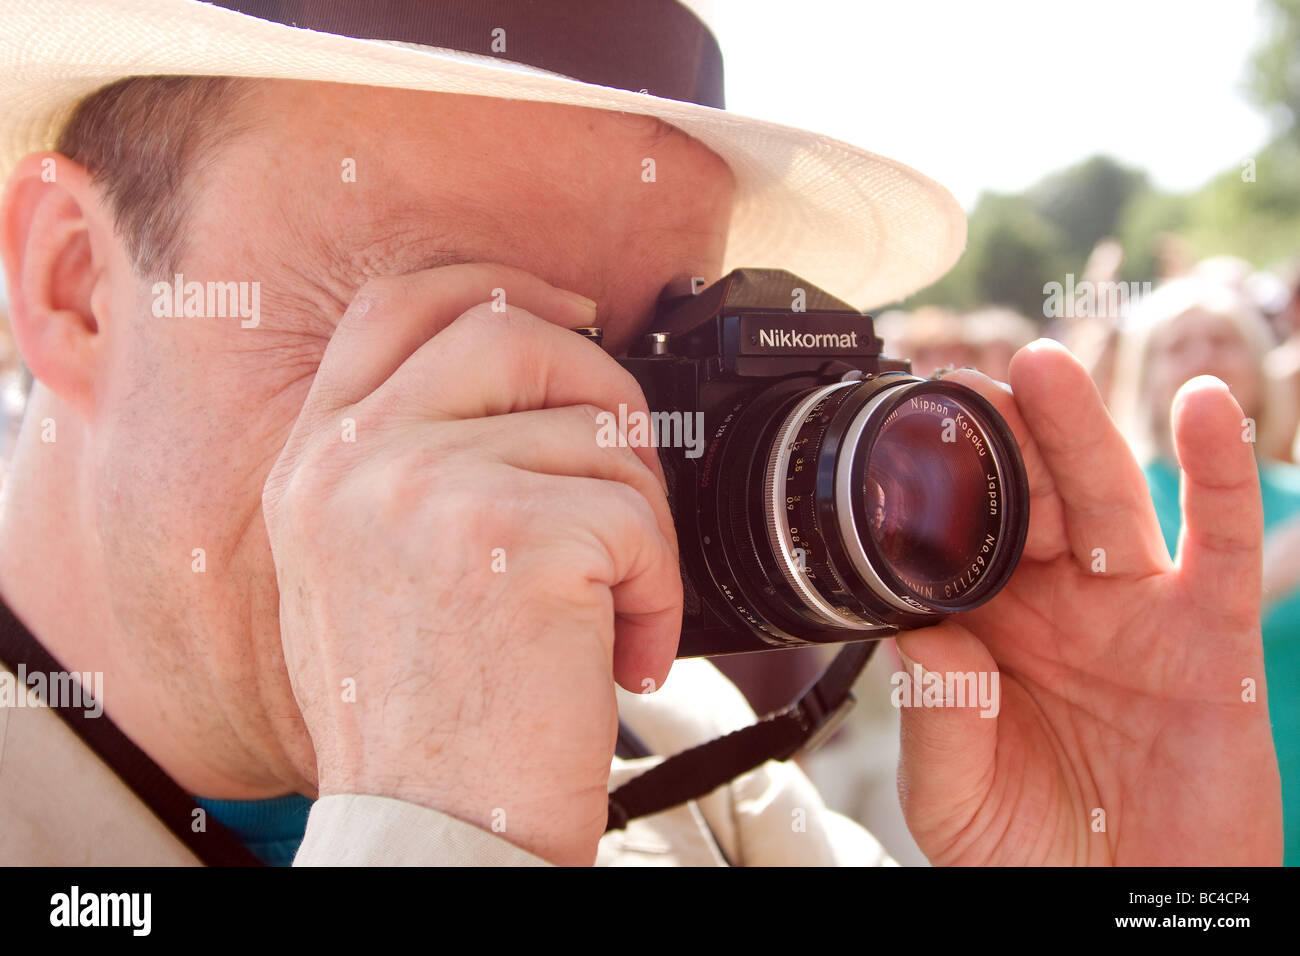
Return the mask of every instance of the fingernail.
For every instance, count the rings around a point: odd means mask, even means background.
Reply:
[[[979,369],[972,366],[965,365],[960,367],[955,368],[951,366],[945,367],[933,373],[932,378],[938,379],[951,374],[957,371],[968,371],[983,375]]]
[[[557,288],[558,291],[568,298],[578,306],[594,315],[597,310],[597,302],[570,290]]]
[[[1229,386],[1221,379],[1215,376],[1206,374],[1195,376],[1186,383],[1198,387],[1212,387],[1223,391],[1230,392]]]

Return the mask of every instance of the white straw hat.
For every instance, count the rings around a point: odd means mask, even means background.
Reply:
[[[715,40],[689,10],[669,0],[552,0],[547,4],[514,0],[378,0],[331,4],[300,0],[220,0],[258,16],[195,0],[0,0],[0,179],[27,153],[51,148],[75,104],[89,92],[128,76],[170,74],[293,78],[541,101],[657,116],[704,143],[728,163],[739,183],[724,271],[740,266],[786,268],[863,310],[895,301],[935,280],[951,267],[965,247],[965,215],[948,190],[907,166],[819,134],[731,114],[721,108],[721,73]],[[365,19],[382,7],[398,32],[355,31],[368,39],[323,32],[333,20]],[[474,43],[415,43],[397,38],[440,36],[472,37]],[[683,76],[680,64],[693,58],[702,66],[700,77]],[[588,60],[604,71],[599,82],[581,80]],[[497,36],[491,23],[515,24]],[[826,94],[850,99],[848,91],[831,89]],[[609,71],[622,68],[627,76],[609,79]]]

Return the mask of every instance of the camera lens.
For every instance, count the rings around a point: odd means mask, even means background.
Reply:
[[[982,513],[985,472],[975,454],[967,447],[942,443],[932,423],[913,418],[896,420],[883,427],[869,453],[864,486],[857,492],[864,496],[858,528],[860,534],[869,535],[876,549],[901,580],[912,582],[915,589],[929,588],[960,575],[983,539]]]
[[[761,510],[768,548],[761,563],[770,570],[767,592],[781,595],[785,608],[815,629],[862,630],[902,621],[909,625],[975,607],[992,597],[1010,576],[1020,556],[1028,523],[1027,485],[1014,436],[993,407],[977,393],[960,385],[894,373],[860,381],[835,383],[798,394],[781,409],[778,427],[759,443],[768,449]]]
[[[891,597],[910,599],[938,612],[969,609],[987,589],[986,572],[994,569],[999,541],[1005,540],[1007,447],[991,435],[994,423],[984,412],[957,395],[913,388],[866,415],[855,462],[846,468],[840,506],[852,512],[853,524],[849,555],[864,558]]]

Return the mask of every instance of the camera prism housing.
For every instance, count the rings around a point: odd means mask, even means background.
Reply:
[[[739,268],[705,289],[665,288],[651,330],[620,361],[638,380],[658,426],[650,428],[665,471],[681,557],[685,612],[678,657],[708,656],[889,637],[902,630],[926,626],[990,600],[1008,581],[1021,555],[1028,526],[1028,494],[1024,467],[1011,429],[987,400],[964,385],[911,376],[909,362],[884,356],[871,319],[801,278],[781,270]]]

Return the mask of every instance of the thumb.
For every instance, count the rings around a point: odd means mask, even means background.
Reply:
[[[894,675],[893,701],[901,710],[901,750],[898,780],[900,799],[905,819],[919,847],[932,859],[961,849],[953,844],[976,816],[993,782],[1002,686],[997,666],[986,646],[962,625],[949,619],[935,626],[910,632],[896,640],[905,673]]]

